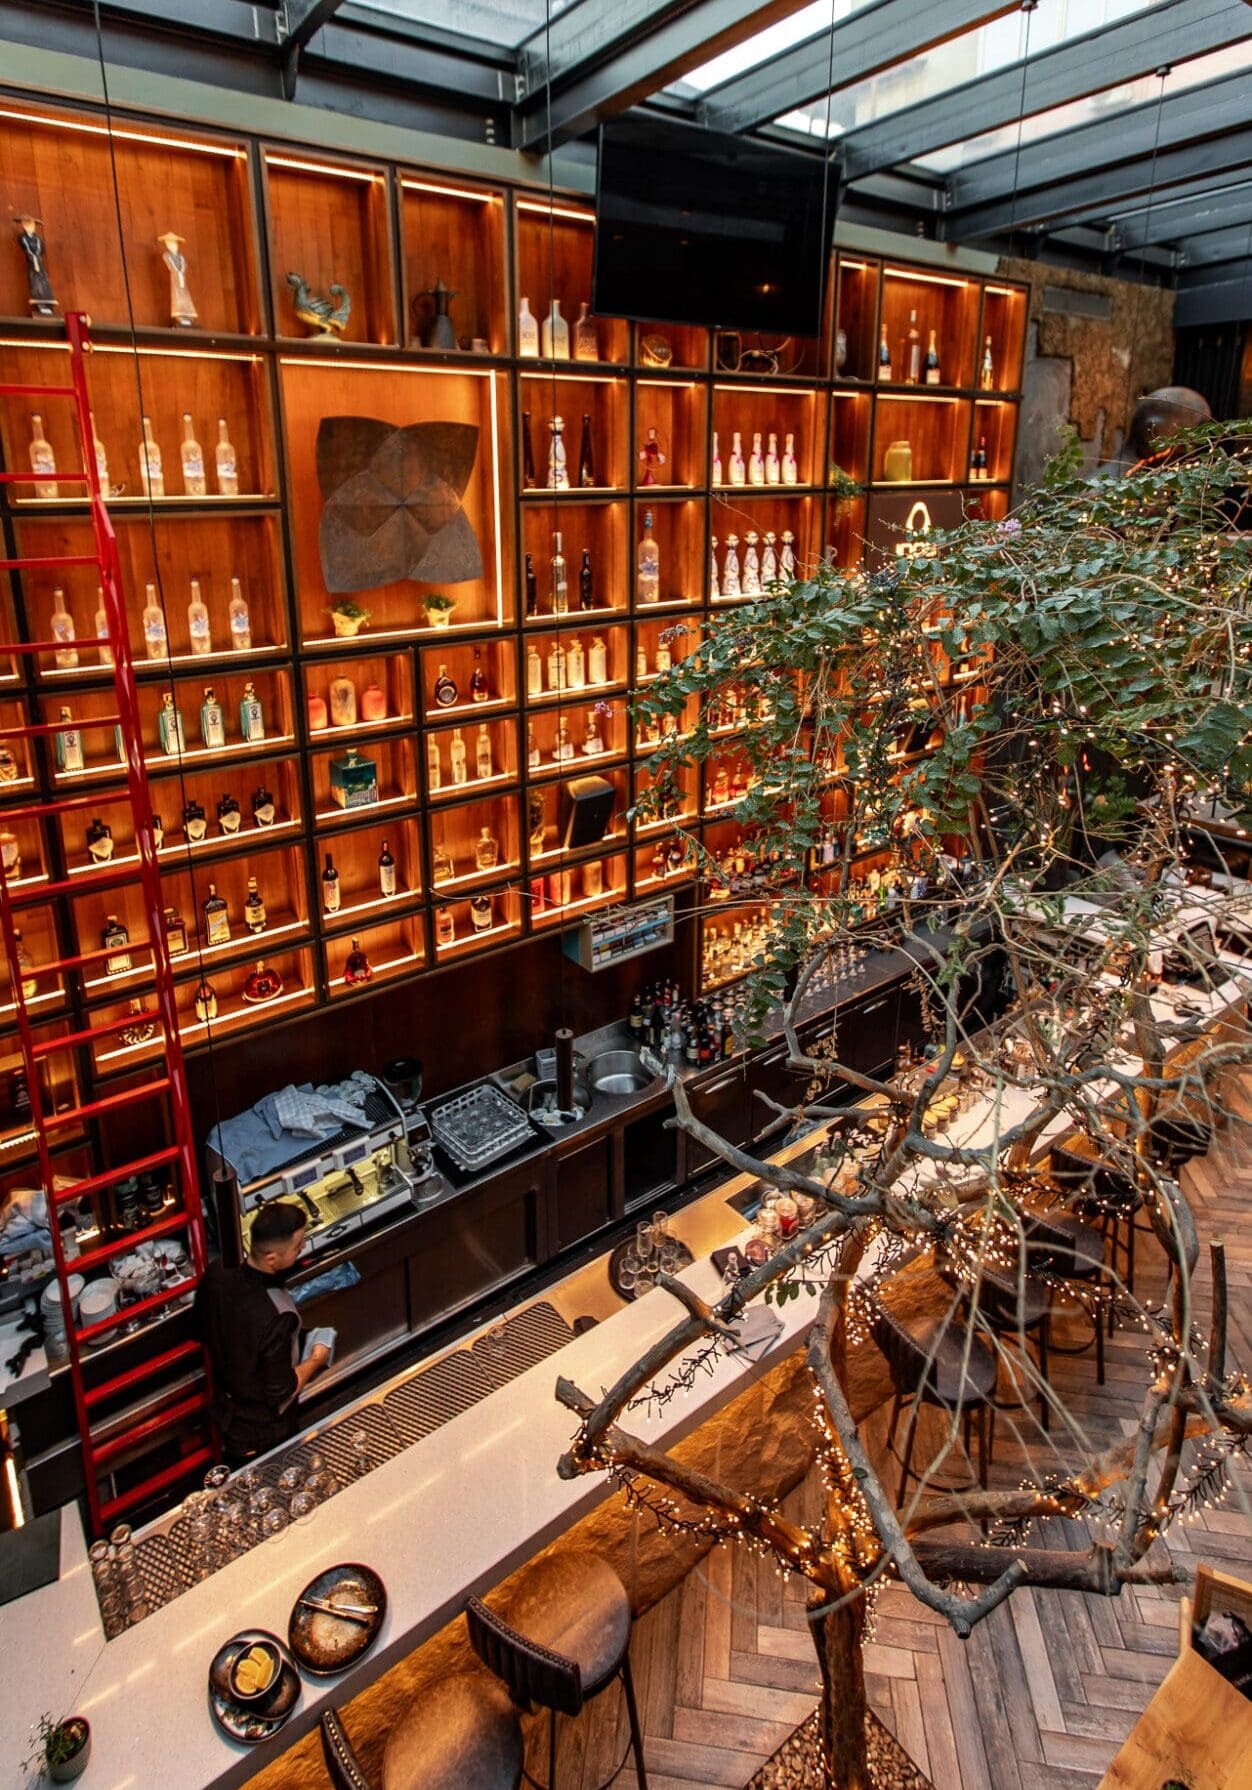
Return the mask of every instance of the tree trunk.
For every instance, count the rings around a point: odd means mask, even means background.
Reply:
[[[872,1790],[867,1751],[867,1708],[862,1645],[866,1613],[863,1593],[858,1592],[834,1609],[810,1619],[810,1632],[818,1655],[823,1691],[819,1714],[820,1734],[825,1761],[827,1790]],[[810,1609],[830,1603],[828,1594],[818,1591],[810,1598]]]

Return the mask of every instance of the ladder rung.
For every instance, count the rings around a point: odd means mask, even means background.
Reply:
[[[114,1185],[118,1181],[131,1176],[138,1175],[177,1159],[180,1155],[180,1148],[174,1144],[148,1156],[77,1181],[65,1188],[54,1190],[54,1203],[59,1206]],[[127,1311],[133,1311],[135,1307],[128,1307]]]
[[[32,557],[28,556],[9,559],[0,559],[0,570],[17,571],[37,571],[89,566],[99,567],[101,563],[96,555],[64,555],[58,556]]]
[[[75,472],[29,473],[6,472],[0,474],[0,483],[11,484],[59,483],[71,482],[88,483],[88,475],[84,470]]]
[[[106,1318],[86,1327],[76,1328],[74,1335],[77,1343],[92,1342],[105,1336],[120,1325],[132,1323],[136,1318],[156,1311],[195,1291],[196,1279],[192,1277],[177,1283],[133,1304],[127,1305]]]
[[[164,1430],[175,1428],[192,1416],[208,1408],[209,1396],[206,1390],[200,1390],[161,1407],[145,1419],[129,1427],[121,1434],[104,1442],[88,1444],[92,1467],[98,1472],[111,1461],[136,1449]]]
[[[131,1232],[106,1245],[88,1247],[78,1259],[83,1267],[90,1269],[97,1264],[110,1260],[133,1249],[142,1242],[158,1240],[162,1236],[169,1235],[189,1226],[191,1222],[190,1216],[180,1208],[167,1217]]]
[[[4,642],[0,649],[0,653],[27,654],[50,653],[63,650],[67,644],[64,640],[50,640],[52,641]],[[109,636],[75,637],[73,642],[74,648],[82,648],[107,646],[113,648],[114,642]],[[94,669],[107,670],[112,668],[103,666],[80,668],[90,670]]]
[[[136,1088],[130,1088],[77,1107],[66,1109],[45,1117],[44,1128],[48,1130],[75,1123],[82,1123],[106,1113],[117,1111],[164,1093],[172,1086],[168,1077],[162,1077]]]
[[[0,738],[31,738],[55,735],[69,731],[83,731],[103,729],[120,726],[122,719],[120,713],[106,716],[85,718],[80,721],[30,723],[19,726],[0,728]]]
[[[111,869],[85,873],[79,877],[61,879],[44,884],[36,889],[15,891],[9,898],[13,907],[29,907],[53,896],[99,892],[134,884],[135,879],[133,869],[128,871],[124,866]]]
[[[94,1387],[84,1389],[83,1400],[87,1407],[99,1404],[128,1391],[145,1380],[194,1355],[203,1358],[203,1345],[197,1340],[189,1340],[154,1356]]]
[[[13,807],[6,807],[2,810],[3,818],[8,824],[21,820],[44,818],[77,809],[100,806],[102,798],[100,791],[94,790],[86,793],[61,796],[44,802],[23,804]],[[120,802],[125,800],[125,796],[117,798]]]
[[[66,971],[90,967],[117,955],[120,947],[102,948],[94,951],[60,959],[54,959],[42,964],[36,965],[31,973],[37,976],[54,976]],[[151,949],[150,941],[128,941],[128,948],[133,951]],[[149,966],[139,966],[143,970]]]
[[[101,1524],[107,1528],[114,1518],[157,1495],[168,1487],[216,1459],[213,1449],[205,1445],[181,1457],[178,1461],[118,1496],[102,1503],[100,1507]]]
[[[111,1036],[128,1027],[150,1021],[156,1024],[161,1024],[161,1016],[155,1012],[142,1011],[138,1013],[130,1013],[100,1025],[88,1027],[53,1039],[36,1041],[32,1048],[32,1055],[37,1059],[53,1056],[61,1052],[92,1043],[98,1038]]]
[[[0,384],[0,396],[16,396],[21,397],[42,396],[77,397],[76,387],[71,386],[61,386],[46,384],[5,383]]]

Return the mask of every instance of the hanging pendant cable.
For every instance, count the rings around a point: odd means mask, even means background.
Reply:
[[[1129,439],[1133,386],[1139,346],[1139,330],[1144,268],[1141,258],[1140,267],[1141,278],[1134,282],[1131,317],[1130,344],[1127,361],[1122,437],[1117,447],[1118,455],[1122,453]],[[1149,183],[1147,203],[1144,213],[1145,241],[1156,197],[1156,177],[1166,80],[1171,72],[1171,65],[1162,65],[1155,72],[1159,83],[1154,133],[1149,172]]]

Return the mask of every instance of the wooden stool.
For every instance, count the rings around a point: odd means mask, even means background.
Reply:
[[[510,1699],[493,1679],[473,1669],[433,1683],[388,1736],[383,1763],[382,1790],[492,1790],[517,1790],[523,1775],[524,1753],[519,1717]],[[338,1712],[332,1709],[321,1717],[323,1755],[334,1790],[375,1790],[356,1758]]]

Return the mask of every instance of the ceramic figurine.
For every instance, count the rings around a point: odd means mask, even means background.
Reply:
[[[761,596],[760,566],[757,548],[758,537],[755,531],[749,531],[746,536],[746,549],[743,564],[741,591],[744,596]]]
[[[433,301],[433,316],[428,320],[422,335],[423,347],[440,350],[455,350],[459,347],[456,335],[449,313],[450,301],[458,295],[456,290],[448,288],[440,276],[433,288],[427,289],[424,295]]]
[[[294,310],[297,318],[314,332],[310,339],[317,341],[330,342],[341,338],[346,330],[351,312],[351,299],[344,286],[332,281],[328,287],[330,298],[324,298],[313,293],[301,274],[289,272],[285,278],[292,289]]]
[[[789,530],[784,530],[781,537],[782,545],[779,563],[779,575],[784,582],[793,582],[796,576],[796,562],[794,552],[794,534]]]
[[[656,471],[666,464],[666,457],[657,438],[657,430],[649,426],[644,447],[639,451],[639,458],[644,464],[644,472],[640,480],[640,485],[649,486],[657,484]]]
[[[722,594],[726,599],[737,598],[742,594],[740,579],[740,565],[737,552],[738,536],[731,533],[727,538],[727,547],[724,560],[721,585]]]
[[[26,259],[29,301],[29,306],[33,315],[43,317],[52,317],[58,308],[58,302],[53,293],[45,262],[45,243],[41,233],[41,220],[23,214],[15,220],[18,227],[18,242]]]
[[[198,314],[187,284],[187,259],[180,249],[185,239],[172,232],[166,232],[157,238],[158,246],[163,246],[162,259],[170,274],[170,309],[171,321],[174,326],[189,328],[197,320]]]
[[[550,425],[551,437],[548,458],[548,485],[550,489],[570,489],[566,450],[563,437],[564,423],[559,415],[553,417]]]
[[[778,579],[778,569],[776,549],[776,537],[774,531],[768,531],[764,537],[764,545],[761,560],[761,582],[763,589],[767,590]]]

